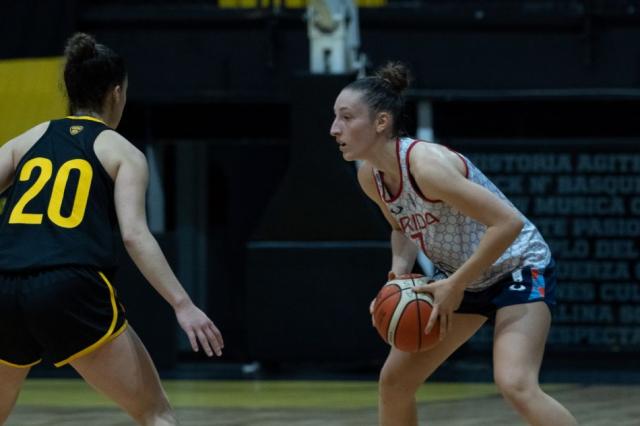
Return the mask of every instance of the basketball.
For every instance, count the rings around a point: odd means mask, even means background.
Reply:
[[[429,350],[439,342],[439,327],[438,322],[427,336],[424,331],[432,311],[433,300],[429,294],[412,292],[412,287],[427,284],[428,278],[418,274],[405,274],[397,277],[387,282],[378,293],[375,300],[373,314],[376,329],[385,342],[398,349],[405,352],[417,352]]]

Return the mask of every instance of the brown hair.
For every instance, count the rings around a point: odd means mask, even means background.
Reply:
[[[363,101],[367,104],[372,114],[376,114],[380,112],[388,112],[393,118],[392,136],[398,136],[404,132],[403,123],[403,119],[405,99],[403,94],[410,84],[411,76],[409,69],[403,63],[397,62],[389,62],[377,70],[374,76],[362,78],[355,81],[346,86],[345,89],[361,92]]]
[[[70,113],[74,113],[78,110],[85,109],[97,112],[101,112],[106,94],[114,86],[123,84],[126,77],[126,71],[123,59],[116,53],[105,45],[100,44],[90,35],[83,33],[75,33],[67,42],[64,53],[66,60],[64,71],[64,80],[69,102]]]

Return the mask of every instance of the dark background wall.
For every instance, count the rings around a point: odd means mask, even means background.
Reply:
[[[388,270],[387,226],[356,186],[354,165],[343,163],[328,134],[334,97],[353,76],[308,76],[308,42],[302,9],[274,8],[227,9],[205,1],[88,1],[33,2],[32,26],[40,29],[36,38],[9,19],[9,33],[0,46],[0,57],[60,53],[64,38],[76,30],[87,31],[125,56],[129,70],[129,104],[120,131],[142,148],[152,147],[158,154],[166,220],[161,232],[184,284],[225,332],[227,361],[376,363],[386,350],[368,324],[367,307]],[[551,241],[561,270],[560,305],[548,347],[549,357],[560,359],[568,353],[594,353],[631,360],[640,347],[640,314],[634,306],[640,298],[638,251],[640,154],[638,150],[640,91],[640,4],[636,1],[390,1],[386,7],[360,10],[362,46],[372,69],[390,59],[408,62],[416,77],[409,95],[410,133],[416,133],[418,103],[431,102],[435,138],[468,154],[517,201]],[[488,353],[489,335],[484,331],[465,350],[469,353]],[[194,359],[179,340],[167,364]],[[146,310],[132,295],[129,310]],[[567,182],[577,176],[587,180],[570,189]],[[50,26],[51,18],[60,15],[62,26]],[[169,316],[165,329],[176,330]],[[133,281],[127,271],[119,282]],[[567,166],[549,167],[564,160]]]

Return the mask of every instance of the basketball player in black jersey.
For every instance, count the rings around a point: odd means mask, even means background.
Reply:
[[[142,343],[127,323],[111,281],[116,266],[114,248],[118,228],[129,254],[148,281],[174,309],[178,322],[187,334],[194,351],[201,347],[209,356],[222,354],[223,342],[220,332],[209,318],[194,305],[172,271],[146,223],[145,201],[148,173],[145,156],[116,131],[126,102],[127,81],[125,67],[120,56],[88,35],[79,33],[73,36],[67,43],[64,75],[72,116],[38,125],[0,147],[0,193],[6,200],[0,215],[0,425],[7,419],[30,368],[45,357],[58,366],[69,364],[92,386],[112,399],[141,425],[169,425],[177,423],[154,366]]]

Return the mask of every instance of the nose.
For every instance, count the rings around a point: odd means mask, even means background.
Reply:
[[[331,126],[330,131],[331,136],[335,136],[339,135],[340,132],[338,124],[336,119],[334,119]]]

